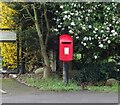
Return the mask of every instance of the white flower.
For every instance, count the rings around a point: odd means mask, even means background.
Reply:
[[[62,12],[65,14],[66,14],[69,12],[67,11]]]
[[[115,33],[115,30],[111,30],[112,33]]]
[[[70,15],[74,15],[74,13],[70,13]]]
[[[110,11],[106,10],[106,14],[107,13]]]
[[[75,3],[71,3],[72,7],[74,4]]]
[[[103,48],[103,44],[100,44],[99,47],[102,48]]]
[[[110,30],[109,26],[108,28],[107,26],[107,30]]]
[[[88,37],[84,37],[83,40],[86,41],[88,40]]]
[[[81,28],[85,30],[86,29],[84,26]]]
[[[73,34],[76,36],[77,36],[77,33]]]
[[[87,15],[88,16],[90,16],[89,12]]]
[[[79,16],[82,18],[83,18],[83,15]]]
[[[66,15],[64,15],[64,18],[68,18],[68,16]]]
[[[85,20],[88,21],[88,17],[86,17]]]
[[[93,33],[96,33],[96,31],[93,31]]]
[[[105,26],[107,23],[104,23]]]
[[[80,7],[83,8],[83,7],[84,6]]]
[[[117,69],[118,73],[120,70],[118,69]]]
[[[64,21],[66,18],[63,18]]]
[[[80,14],[83,12],[79,11],[79,15]]]
[[[79,39],[79,36],[77,36],[76,39]]]
[[[98,43],[101,44],[100,40]]]
[[[88,12],[92,12],[93,11],[89,9]]]
[[[69,30],[69,33],[73,34],[74,32],[71,30]]]
[[[102,33],[105,31],[101,30],[101,34]]]
[[[61,20],[59,19],[57,19],[57,22]]]
[[[78,16],[78,12],[74,15]]]
[[[71,29],[70,25],[69,27],[68,25],[68,29]]]
[[[71,20],[70,15],[68,15],[68,19]]]
[[[112,42],[110,40],[106,41],[108,42],[108,44]]]
[[[78,16],[78,20],[80,21],[81,20]]]
[[[113,36],[111,33],[110,36]]]
[[[118,22],[120,21],[116,21],[116,24],[120,23]]]
[[[59,29],[55,29],[53,30],[57,32],[58,30]]]
[[[90,25],[87,27],[92,28],[92,26]]]
[[[95,28],[96,32],[98,29],[99,28]]]
[[[89,41],[90,40],[93,38],[89,37]]]
[[[101,39],[99,36],[98,39]]]
[[[109,6],[107,9],[108,10],[110,10]]]
[[[112,26],[110,23],[109,26]]]
[[[106,41],[108,38],[109,37],[106,37]]]
[[[58,25],[58,28],[61,28],[61,25]]]
[[[54,11],[57,13],[58,13],[58,10]]]
[[[86,46],[86,43],[83,43],[84,46]]]
[[[74,7],[76,7],[76,4],[74,4]]]
[[[117,32],[114,32],[113,35],[114,36],[118,34]]]
[[[97,33],[95,36],[96,37],[98,37]]]
[[[103,41],[106,41],[106,39],[103,39]]]
[[[73,22],[70,23],[72,24],[70,25],[75,26],[75,23]]]
[[[111,21],[114,23],[115,23],[115,21]]]
[[[97,56],[95,54],[94,58],[97,59]]]
[[[61,5],[60,7],[62,10],[63,6],[63,5]]]
[[[113,17],[112,20],[115,21],[115,17]]]

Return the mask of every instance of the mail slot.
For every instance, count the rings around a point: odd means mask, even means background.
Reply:
[[[62,44],[71,44],[71,42],[62,42]]]
[[[64,61],[69,61],[73,60],[73,40],[71,36],[67,34],[62,34],[59,38],[59,60]]]

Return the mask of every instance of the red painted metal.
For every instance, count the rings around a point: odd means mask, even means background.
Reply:
[[[63,61],[67,61],[65,62],[73,60],[73,39],[70,35],[66,34],[62,34],[59,38],[59,60]]]

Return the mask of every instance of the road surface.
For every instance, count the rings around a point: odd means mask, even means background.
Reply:
[[[85,91],[73,92],[59,92],[45,91],[41,91],[37,89],[29,87],[26,86],[15,81],[8,79],[7,81],[7,79],[3,81],[2,89],[6,91],[7,93],[8,94],[3,94],[2,97],[2,102],[5,103],[118,103],[118,93],[108,93],[92,92]]]

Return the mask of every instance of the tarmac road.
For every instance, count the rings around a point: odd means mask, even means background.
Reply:
[[[2,89],[6,91],[7,93],[8,94],[3,94],[2,97],[2,103],[118,103],[118,93],[107,93],[91,92],[87,91],[73,92],[59,92],[45,91],[41,91],[37,89],[29,87],[28,87],[13,80],[6,79],[6,81],[5,79],[2,85]]]

